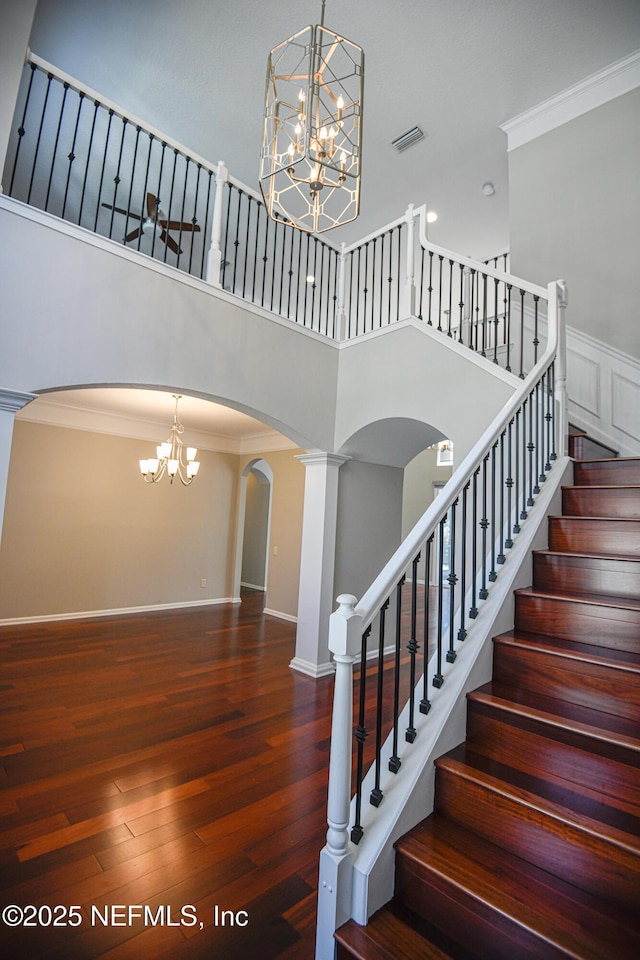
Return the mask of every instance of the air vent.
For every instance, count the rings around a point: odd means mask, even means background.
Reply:
[[[414,126],[403,134],[391,141],[391,144],[399,153],[404,151],[425,137],[423,130],[418,126]]]

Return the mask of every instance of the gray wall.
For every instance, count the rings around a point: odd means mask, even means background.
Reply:
[[[509,159],[512,273],[540,284],[562,277],[567,280],[569,295],[567,324],[640,359],[640,301],[636,292],[640,258],[640,88],[603,105],[510,152]]]
[[[260,479],[252,470],[246,477],[246,497],[241,576],[242,584],[263,589],[266,585],[266,558],[269,512],[270,484]]]
[[[3,179],[2,174],[5,161],[5,155],[10,134],[17,95],[23,70],[25,52],[27,47],[37,0],[22,0],[11,2],[0,2],[1,27],[0,32],[0,183]],[[3,184],[5,191],[8,186]]]

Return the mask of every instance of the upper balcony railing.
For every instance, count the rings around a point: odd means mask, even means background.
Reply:
[[[211,163],[32,53],[26,63],[3,180],[9,195],[188,273],[331,339],[344,340],[368,334],[413,316],[442,334],[521,377],[536,363],[545,318],[535,289],[506,272],[506,257],[483,263],[459,256],[427,241],[425,208],[409,208],[401,218],[358,242],[339,246],[268,217],[259,194],[229,175],[223,162]]]

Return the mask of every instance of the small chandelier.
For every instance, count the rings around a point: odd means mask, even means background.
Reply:
[[[156,449],[156,458],[143,459],[139,460],[140,470],[146,482],[153,483],[160,481],[166,472],[172,484],[176,475],[184,485],[189,485],[198,473],[200,464],[195,458],[197,454],[197,449],[193,447],[186,447],[186,461],[183,457],[184,447],[181,437],[184,428],[178,417],[178,405],[181,395],[173,395],[175,402],[174,418],[169,437],[166,441],[158,445]]]
[[[273,49],[268,57],[263,140],[261,155],[260,185],[267,212],[272,218],[285,221],[306,232],[321,233],[355,219],[359,214],[364,57],[362,48],[324,27],[325,0],[322,0],[321,24],[305,28]]]

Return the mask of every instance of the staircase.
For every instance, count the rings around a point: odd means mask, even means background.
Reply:
[[[640,459],[575,462],[574,486],[563,489],[563,516],[549,519],[549,549],[533,554],[533,587],[515,592],[515,629],[495,638],[493,681],[468,695],[467,741],[437,760],[435,812],[396,844],[395,898],[362,928],[351,921],[336,933],[338,957],[372,960],[546,960],[550,958],[582,958],[586,960],[624,960],[640,956]]]

